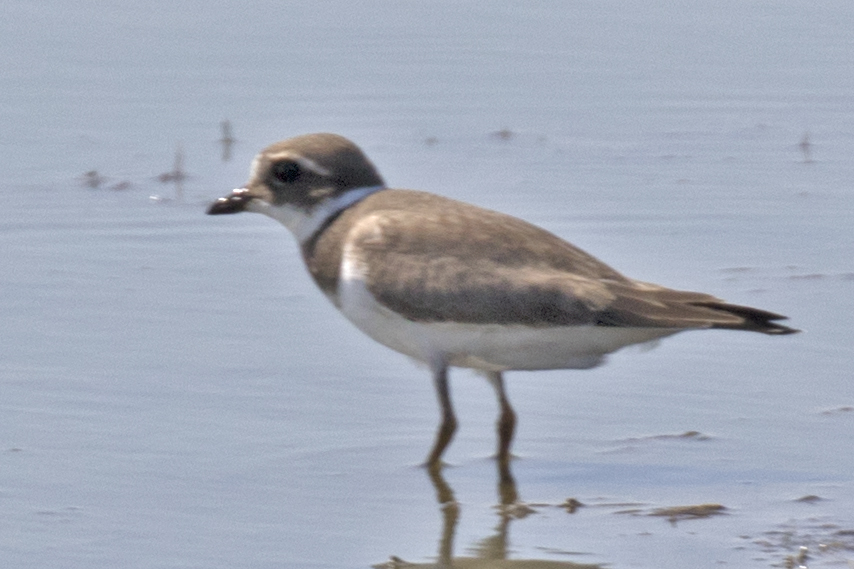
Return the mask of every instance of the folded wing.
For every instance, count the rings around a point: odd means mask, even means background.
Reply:
[[[430,215],[409,203],[407,208],[377,211],[361,220],[351,230],[352,241],[345,255],[371,271],[363,273],[367,288],[380,303],[414,321],[455,322],[535,326],[576,326],[587,325],[632,327],[741,329],[779,335],[796,331],[775,322],[786,317],[749,307],[730,305],[708,294],[674,290],[629,279],[581,250],[542,229],[515,218],[432,195],[430,199],[448,201],[443,208],[429,207]]]

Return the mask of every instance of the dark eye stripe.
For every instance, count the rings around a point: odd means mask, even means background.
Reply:
[[[290,160],[282,160],[272,165],[271,170],[271,176],[276,180],[283,183],[292,183],[299,179],[302,173],[301,167],[297,162]]]

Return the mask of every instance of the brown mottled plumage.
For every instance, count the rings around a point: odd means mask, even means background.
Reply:
[[[448,389],[447,370],[451,365],[482,370],[495,388],[501,408],[498,459],[506,465],[516,419],[504,392],[502,371],[517,369],[590,368],[602,362],[607,354],[628,345],[646,342],[687,330],[717,328],[781,335],[798,331],[779,323],[783,316],[755,308],[730,304],[704,293],[681,291],[630,279],[553,234],[517,218],[425,192],[387,189],[374,166],[354,143],[334,134],[313,134],[282,141],[263,150],[254,161],[249,183],[211,205],[210,214],[236,213],[243,210],[264,213],[282,222],[299,239],[305,264],[318,286],[354,324],[379,342],[432,366],[443,419],[427,464],[436,467],[457,426]]]

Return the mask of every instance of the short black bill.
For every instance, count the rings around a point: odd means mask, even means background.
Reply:
[[[208,215],[228,214],[238,213],[244,211],[249,202],[253,199],[246,190],[236,190],[231,194],[225,197],[220,198],[211,204],[207,211]]]

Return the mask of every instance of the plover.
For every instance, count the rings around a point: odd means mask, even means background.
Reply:
[[[374,165],[354,143],[338,135],[322,133],[295,137],[269,146],[254,158],[248,184],[211,204],[208,214],[228,214],[246,211],[266,214],[286,226],[298,240],[307,269],[321,290],[352,323],[375,340],[430,367],[443,416],[426,464],[436,468],[458,425],[449,393],[448,368],[470,368],[483,373],[496,391],[499,407],[497,460],[506,465],[517,418],[505,394],[503,372],[515,370],[586,369],[600,365],[608,354],[630,345],[649,342],[687,330],[720,328],[780,335],[798,331],[776,322],[786,317],[751,307],[729,304],[708,294],[675,290],[625,277],[594,257],[545,230],[511,216],[425,192],[387,188]]]

